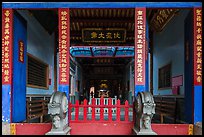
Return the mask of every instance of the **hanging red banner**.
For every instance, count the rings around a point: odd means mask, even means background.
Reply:
[[[194,8],[194,61],[193,59],[194,65],[194,85],[202,85],[202,8]]]
[[[13,40],[12,35],[13,29],[12,31],[13,23],[13,13],[12,9],[3,9],[2,12],[2,84],[11,84],[12,80],[12,38]]]
[[[69,9],[58,9],[58,15],[59,33],[59,84],[69,84],[69,70],[70,62],[69,58],[70,54],[69,55],[70,41],[70,24],[69,13]]]
[[[145,85],[145,62],[146,46],[146,42],[145,38],[146,34],[145,35],[146,31],[146,8],[135,8],[135,85]]]

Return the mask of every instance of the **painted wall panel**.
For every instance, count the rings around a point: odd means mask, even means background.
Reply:
[[[11,97],[11,86],[9,85],[2,85],[2,92],[3,90],[2,95],[2,122],[6,122],[10,123],[11,122],[10,120],[10,116],[11,110],[10,112],[11,108],[10,110],[11,101],[10,103]]]
[[[2,63],[1,61],[2,67],[2,122],[10,123],[11,121],[11,112],[12,88],[12,82],[13,84],[12,78],[13,70],[12,72],[13,64],[13,24],[13,10],[11,9],[2,9]]]
[[[184,24],[185,30],[185,50],[185,63],[184,61],[185,68],[184,72],[185,72],[184,86],[185,91],[184,95],[185,95],[184,101],[185,107],[185,121],[192,123],[193,121],[193,117],[192,119],[193,113],[193,51],[192,53],[193,49],[193,11],[189,12],[186,19],[185,20],[185,26]]]
[[[160,90],[158,88],[158,69],[168,64],[168,63],[172,63],[172,77],[179,75],[183,75],[185,78],[184,73],[184,20],[186,17],[189,11],[188,9],[184,9],[186,10],[181,10],[178,15],[175,16],[166,26],[163,31],[158,33],[154,33],[154,39],[153,48],[154,46],[153,53],[153,63],[154,61],[153,68],[153,91],[154,95],[159,95],[157,94],[164,95],[168,95],[172,94],[172,89]],[[180,86],[180,95],[184,95],[184,86]]]
[[[51,71],[51,85],[49,85],[49,89],[48,90],[35,88],[28,87],[26,88],[27,92],[25,93],[30,94],[52,94],[52,93],[54,90],[54,33],[50,35],[39,23],[34,17],[29,14],[27,10],[18,10],[18,11],[27,21],[27,52],[38,58],[49,65],[53,69],[49,70]]]
[[[146,36],[145,38],[146,42],[146,50],[145,59],[146,57],[145,66],[146,66],[145,71],[145,91],[149,91],[149,75],[150,71],[149,66],[149,23],[147,19],[146,20],[146,30],[145,28],[146,34],[145,32]]]
[[[84,134],[91,135],[100,135],[98,134],[105,135],[132,135],[132,128],[133,124],[131,123],[94,123],[96,124],[90,123],[70,123],[71,131],[71,135],[86,135]],[[50,131],[52,126],[51,123],[31,123],[33,124],[26,123],[22,124],[18,123],[15,125],[16,129],[16,135],[44,135],[49,131]],[[152,130],[156,132],[159,135],[188,135],[189,129],[189,124],[152,124]]]
[[[194,124],[196,124],[198,122],[202,122],[202,86],[195,86],[194,89]]]
[[[27,22],[22,18],[24,17],[20,16],[17,12],[14,12],[14,25],[13,30],[14,28],[13,35],[14,38],[13,45],[13,84],[12,101],[12,122],[21,122],[25,120],[26,118],[26,66],[27,58],[26,54],[27,48],[27,31],[26,24]],[[23,61],[25,62],[20,62],[19,59],[19,55],[20,50],[19,45],[20,43],[18,42],[22,42],[24,49],[23,54]]]

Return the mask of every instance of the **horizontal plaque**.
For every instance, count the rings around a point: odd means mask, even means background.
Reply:
[[[126,29],[116,28],[105,28],[107,29],[99,28],[85,28],[83,29],[82,30],[82,40],[83,42],[96,43],[106,43],[125,42],[126,40]]]
[[[163,29],[166,25],[173,17],[179,10],[180,9],[159,9],[154,15],[150,22],[150,25],[155,31],[159,32],[163,30]]]

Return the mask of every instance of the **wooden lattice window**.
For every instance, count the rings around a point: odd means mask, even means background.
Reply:
[[[159,89],[166,88],[171,88],[171,64],[172,63],[168,64],[160,68],[159,69],[159,84],[158,82],[159,86],[158,84]]]
[[[27,64],[27,86],[30,87],[35,88],[39,88],[48,89],[49,80],[49,76],[48,73],[49,69],[48,64],[45,63],[39,59],[28,53],[27,55],[28,59]]]

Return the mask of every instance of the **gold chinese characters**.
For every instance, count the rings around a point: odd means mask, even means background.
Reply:
[[[194,10],[194,16],[195,14],[194,21],[194,27],[195,25],[194,32],[194,68],[195,66],[194,70],[195,80],[193,81],[197,83],[194,84],[200,84],[198,85],[202,84],[202,9],[197,8],[195,9]]]
[[[69,39],[68,34],[69,34],[68,29],[69,31],[68,27],[69,23],[68,22],[68,13],[67,9],[59,9],[59,15],[60,13],[59,22],[60,25],[59,30],[59,74],[60,76],[59,81],[60,79],[59,83],[62,84],[68,84],[69,77],[68,79],[69,73],[69,62],[68,57],[69,55],[68,50],[68,46],[69,42],[68,44]]]
[[[136,17],[137,15],[136,20],[136,37],[135,41],[136,45],[136,51],[135,55],[136,59],[135,58],[136,70],[135,74],[136,78],[136,83],[139,84],[144,84],[144,66],[145,56],[144,58],[145,50],[145,19],[144,21],[145,10],[139,9],[137,10],[136,11]]]
[[[10,9],[3,9],[2,16],[3,21],[2,22],[2,33],[3,31],[2,38],[2,84],[11,84],[11,66],[12,60],[11,62],[12,56],[12,38],[12,34],[11,36],[12,30],[12,10]]]

